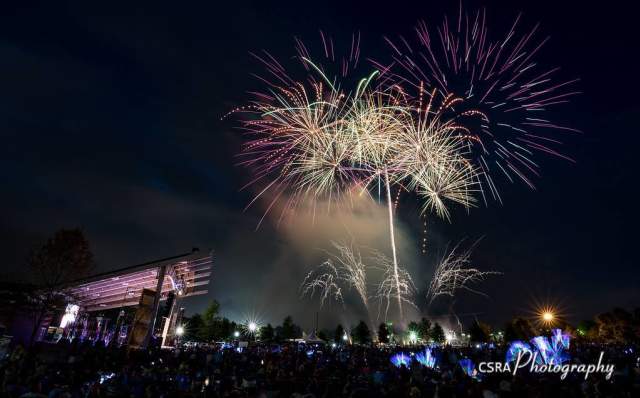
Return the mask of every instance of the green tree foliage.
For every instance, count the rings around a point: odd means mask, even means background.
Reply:
[[[577,336],[576,337],[589,341],[593,341],[597,340],[598,336],[598,330],[597,323],[592,320],[583,320],[578,324],[576,332]]]
[[[202,336],[204,329],[204,321],[201,315],[197,313],[189,318],[184,318],[183,322],[185,326],[185,330],[184,339],[187,341],[203,341]]]
[[[279,333],[279,338],[284,340],[291,339],[300,338],[302,334],[301,328],[294,323],[291,316],[287,316],[284,320]]]
[[[426,318],[422,317],[419,323],[419,334],[423,340],[425,340],[429,339],[430,335],[430,331],[432,326],[430,321]]]
[[[445,334],[443,328],[436,321],[433,326],[430,332],[430,336],[433,341],[437,343],[444,343],[445,341]]]
[[[596,316],[595,320],[598,330],[598,336],[601,341],[605,343],[622,343],[634,341],[637,337],[634,329],[637,329],[637,321],[631,313],[621,308],[614,308],[612,311],[603,313]]]
[[[259,337],[260,335],[260,340],[265,341],[272,341],[275,337],[274,333],[274,329],[270,323],[261,328],[260,330]]]
[[[360,321],[357,325],[353,330],[352,336],[355,342],[362,344],[367,344],[371,343],[371,333],[367,325],[364,321]]]
[[[381,343],[385,344],[389,343],[389,332],[386,324],[381,322],[378,328],[377,337],[379,343]]]
[[[224,341],[233,338],[234,332],[238,330],[238,325],[234,322],[224,317],[220,317],[218,314],[220,309],[220,305],[216,300],[212,300],[204,312],[202,316],[203,325],[199,334],[199,339],[202,341]]]
[[[214,323],[218,318],[218,315],[220,307],[219,303],[215,300],[212,300],[204,311],[203,318],[205,324],[210,325]]]

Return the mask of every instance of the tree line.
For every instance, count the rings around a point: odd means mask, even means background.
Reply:
[[[220,315],[220,304],[214,299],[209,304],[203,313],[197,313],[188,318],[184,318],[185,339],[192,341],[206,342],[219,341],[242,338],[258,338],[262,341],[270,341],[279,342],[303,337],[302,327],[294,323],[292,316],[285,317],[282,324],[274,326],[269,323],[261,327],[255,332],[249,331],[246,325],[239,324]],[[381,343],[401,343],[411,336],[415,337],[416,341],[441,343],[445,341],[445,332],[441,325],[424,318],[418,322],[411,322],[406,329],[400,329],[396,326],[389,323],[381,323],[374,334],[365,321],[360,321],[353,327],[346,329],[339,323],[333,331],[325,329],[317,331],[316,338],[328,342],[332,341],[338,344],[351,343],[368,344],[374,341]]]

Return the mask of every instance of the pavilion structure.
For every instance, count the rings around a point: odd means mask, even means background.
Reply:
[[[191,252],[127,267],[99,274],[70,283],[63,288],[67,303],[64,314],[59,314],[51,319],[51,323],[43,328],[43,335],[57,335],[57,340],[62,338],[98,341],[102,340],[106,345],[113,342],[145,348],[153,338],[162,336],[162,345],[172,345],[177,337],[176,330],[180,323],[182,315],[179,301],[184,298],[208,293],[207,287],[210,281],[212,262],[212,254],[204,255],[194,248]]]

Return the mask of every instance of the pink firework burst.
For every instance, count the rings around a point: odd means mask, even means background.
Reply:
[[[567,102],[580,92],[573,88],[579,79],[557,81],[560,67],[543,68],[535,58],[549,38],[538,38],[539,23],[529,30],[520,32],[521,15],[517,16],[507,33],[499,38],[491,37],[484,8],[470,14],[461,7],[453,23],[447,17],[435,28],[422,21],[418,23],[410,40],[400,35],[397,39],[385,38],[391,50],[392,58],[389,62],[372,61],[381,71],[381,76],[394,80],[417,98],[422,97],[423,90],[435,88],[443,97],[453,93],[466,99],[461,105],[479,110],[484,116],[474,127],[468,143],[473,153],[474,160],[483,172],[485,183],[495,200],[502,201],[493,178],[496,173],[503,175],[511,182],[519,178],[533,189],[532,176],[540,176],[540,166],[534,161],[535,154],[540,152],[573,161],[556,149],[561,143],[554,134],[560,131],[579,131],[551,121],[550,108]]]

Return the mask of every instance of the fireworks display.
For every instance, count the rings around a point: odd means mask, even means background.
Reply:
[[[341,277],[339,272],[335,265],[329,260],[324,262],[315,270],[310,271],[305,278],[301,286],[301,296],[309,295],[311,297],[317,294],[320,298],[320,306],[322,307],[327,299],[332,298],[337,301],[343,303],[342,291],[338,283],[339,283]]]
[[[375,297],[379,301],[378,312],[378,318],[383,311],[384,315],[384,319],[387,319],[391,301],[394,299],[406,304],[416,307],[414,303],[413,297],[417,291],[410,274],[402,267],[396,264],[389,258],[380,252],[375,251],[373,255],[374,260],[377,268],[383,271],[383,278],[376,288]]]
[[[487,276],[492,275],[499,274],[498,272],[488,271],[482,271],[476,268],[470,266],[471,261],[470,258],[472,248],[458,254],[459,245],[457,245],[445,256],[444,256],[437,266],[429,287],[427,294],[427,298],[430,303],[440,296],[447,296],[454,297],[457,290],[464,290],[483,295],[483,293],[470,287],[471,284],[477,283],[483,281]]]
[[[393,260],[376,250],[372,251],[370,259],[373,265],[367,266],[363,260],[360,250],[352,244],[348,245],[331,242],[336,253],[328,252],[329,258],[307,274],[300,288],[303,296],[319,296],[321,308],[327,299],[332,299],[344,304],[343,289],[352,289],[356,291],[364,306],[368,311],[370,298],[378,300],[378,319],[382,313],[386,320],[392,301],[398,297],[398,291],[401,302],[416,307],[413,298],[417,290],[409,273],[401,266],[395,266]],[[375,269],[382,272],[382,279],[375,286],[375,293],[371,297],[368,292],[367,269]],[[401,289],[396,290],[398,282]]]
[[[320,297],[322,306],[327,298],[333,297],[336,301],[343,302],[342,290],[340,285],[352,288],[357,292],[364,306],[368,309],[368,299],[366,275],[366,265],[362,262],[360,251],[351,245],[345,245],[334,242],[331,243],[338,254],[328,253],[330,257],[316,269],[309,272],[305,278],[301,287],[302,295],[310,295],[312,298],[314,294],[318,293]]]
[[[535,153],[543,153],[572,160],[555,149],[561,142],[553,135],[554,131],[578,131],[572,128],[558,124],[550,119],[549,108],[565,103],[580,92],[573,88],[578,79],[568,80],[557,80],[560,68],[543,68],[535,58],[549,38],[538,38],[538,24],[520,33],[521,17],[517,17],[506,34],[499,37],[489,30],[485,9],[470,13],[461,6],[456,19],[445,18],[439,26],[433,27],[424,22],[418,23],[410,37],[386,38],[393,60],[387,63],[372,61],[383,75],[402,84],[408,91],[421,92],[424,86],[432,87],[445,96],[455,93],[466,100],[456,107],[461,110],[470,109],[481,111],[483,116],[468,137],[468,143],[473,152],[473,160],[480,168],[488,189],[496,200],[502,200],[492,177],[495,173],[503,174],[510,182],[518,178],[533,188],[532,176],[539,176],[539,167],[534,158]]]
[[[354,35],[344,57],[340,57],[332,39],[321,32],[323,55],[318,63],[303,42],[296,39],[296,58],[301,74],[293,78],[291,70],[266,52],[255,56],[266,66],[267,76],[259,78],[268,89],[253,93],[251,104],[234,111],[250,114],[240,121],[249,138],[244,147],[241,163],[254,171],[255,178],[248,185],[259,184],[258,192],[249,205],[262,197],[268,198],[265,215],[280,201],[283,215],[292,214],[302,201],[311,202],[314,215],[320,198],[329,205],[347,203],[350,195],[376,195],[387,205],[391,258],[377,251],[373,260],[384,273],[374,296],[383,306],[386,320],[391,301],[395,301],[402,322],[404,304],[412,304],[416,289],[408,272],[401,265],[396,247],[394,222],[400,194],[405,192],[419,199],[426,234],[426,216],[431,213],[450,221],[450,206],[459,205],[467,209],[477,204],[479,195],[486,201],[485,187],[496,200],[502,201],[493,176],[498,170],[510,181],[519,178],[533,188],[530,175],[539,175],[539,168],[532,158],[537,151],[565,158],[552,147],[560,142],[547,134],[554,130],[573,130],[546,119],[545,112],[549,107],[565,102],[577,92],[568,90],[576,80],[557,82],[552,80],[558,69],[540,69],[534,58],[546,40],[538,41],[535,37],[537,26],[521,36],[517,32],[519,16],[503,39],[495,39],[489,33],[484,10],[471,15],[461,9],[453,25],[447,19],[433,31],[423,22],[415,28],[416,43],[401,37],[396,41],[386,38],[392,54],[392,62],[371,61],[376,70],[362,74],[356,84],[349,88],[347,76],[353,74],[360,60],[359,35]],[[338,253],[306,276],[301,288],[303,295],[319,295],[322,306],[328,298],[343,301],[341,284],[355,289],[367,308],[366,271],[359,254],[350,247],[333,244]],[[437,266],[427,294],[429,302],[440,296],[453,296],[460,289],[482,294],[469,286],[495,272],[484,272],[470,266],[470,250],[457,255],[455,247]]]

